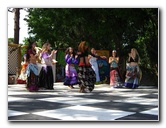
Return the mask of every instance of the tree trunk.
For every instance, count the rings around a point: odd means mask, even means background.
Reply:
[[[19,44],[19,28],[20,30],[19,25],[20,11],[20,8],[15,8],[14,15],[14,42],[15,44]]]

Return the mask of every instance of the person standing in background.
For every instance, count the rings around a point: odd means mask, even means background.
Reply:
[[[99,82],[100,81],[99,70],[98,66],[97,59],[102,59],[100,58],[105,59],[107,58],[105,56],[101,56],[97,55],[95,48],[93,48],[92,47],[91,52],[89,56],[89,61],[92,67],[92,68],[95,72],[96,76],[96,82]]]
[[[140,58],[138,53],[136,49],[134,48],[132,48],[131,51],[132,52],[127,55],[129,55],[128,62],[129,63],[126,67],[126,77],[124,86],[128,88],[130,88],[134,89],[139,87],[139,83],[141,70],[140,69],[138,63],[140,62]]]
[[[116,88],[122,87],[123,83],[121,82],[123,81],[122,76],[120,72],[118,64],[119,62],[119,56],[118,58],[116,50],[114,50],[112,51],[112,55],[113,56],[109,57],[110,71],[110,85],[111,89]]]
[[[26,84],[27,76],[26,71],[28,64],[27,58],[27,54],[24,54],[22,64],[21,62],[22,68],[20,74],[17,80],[17,84]]]

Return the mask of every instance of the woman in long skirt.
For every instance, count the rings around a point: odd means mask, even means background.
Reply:
[[[128,88],[130,88],[134,89],[139,87],[140,75],[140,69],[138,64],[140,60],[139,55],[136,49],[134,48],[132,48],[131,51],[131,53],[129,53],[129,57],[127,66],[126,67],[126,77],[124,86]]]
[[[91,48],[91,51],[89,57],[89,61],[93,70],[95,71],[96,78],[96,82],[99,82],[100,81],[99,70],[97,60],[100,59],[106,59],[106,56],[99,56],[96,52],[95,48]]]
[[[89,49],[87,43],[84,41],[83,41],[79,44],[78,49],[79,58],[78,71],[78,80],[80,89],[79,92],[83,92],[83,93],[88,91],[91,92],[94,88],[95,86],[94,85],[96,81],[96,76],[94,71],[91,66],[89,62]],[[86,89],[87,91],[84,90]]]
[[[129,64],[127,64],[126,69],[127,71],[126,72],[125,87],[134,89],[139,87],[139,82],[140,70],[138,65],[134,66],[132,66]]]
[[[45,43],[42,48],[42,52],[40,56],[41,58],[42,67],[39,75],[39,86],[40,88],[53,90],[54,88],[53,89],[54,81],[53,75],[52,64],[53,62],[52,61],[53,57],[52,59],[53,55],[57,52],[57,50],[53,50],[51,53],[50,48],[51,45],[49,43]]]
[[[72,86],[78,84],[77,73],[76,68],[75,70],[75,65],[78,64],[78,55],[75,55],[75,54],[72,47],[70,47],[66,49],[66,54],[65,59],[66,63],[65,70],[65,78],[64,85],[66,85],[70,87],[71,88],[75,88]]]
[[[38,81],[39,83],[38,78],[38,67],[36,63],[37,58],[39,57],[40,52],[40,50],[37,54],[35,48],[36,47],[36,43],[34,42],[29,41],[29,45],[27,49],[27,58],[28,64],[26,72],[27,76],[27,90],[32,91],[38,91],[38,86],[39,84]]]
[[[110,84],[111,90],[113,88],[117,88],[122,87],[123,83],[121,82],[123,81],[122,76],[120,72],[118,64],[119,62],[119,56],[118,58],[116,50],[114,50],[112,51],[112,55],[113,56],[109,57],[110,69]]]

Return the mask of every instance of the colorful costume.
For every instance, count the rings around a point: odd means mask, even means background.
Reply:
[[[112,86],[116,88],[122,87],[123,86],[122,82],[122,78],[119,70],[118,64],[115,60],[111,62],[110,67],[110,86]]]
[[[77,72],[74,66],[76,64],[78,64],[78,57],[76,60],[73,56],[72,59],[68,53],[65,57],[65,60],[67,64],[66,63],[65,70],[65,76],[64,85],[70,85],[68,86],[78,84],[77,76]]]
[[[50,56],[47,52],[44,52],[44,54],[43,52],[41,56],[42,60],[42,66],[39,76],[39,87],[47,89],[51,89],[51,90],[55,88],[53,88],[54,82],[53,74],[52,65],[52,60]]]
[[[27,67],[27,72],[26,70],[27,76],[27,89],[30,91],[37,91],[38,89],[38,68],[36,64],[29,63]]]
[[[85,59],[85,57],[88,57],[88,53],[86,52],[79,55],[80,58],[83,58],[84,62],[80,62],[78,66],[78,80],[80,88],[89,88],[87,89],[91,92],[94,88],[94,85],[96,81],[96,77],[95,73],[90,64],[86,64]]]
[[[128,88],[134,88],[132,89],[137,88],[138,88],[139,84],[141,71],[138,65],[132,66],[130,64],[131,62],[135,62],[138,63],[138,58],[139,60],[138,56],[137,54],[134,60],[131,56],[129,59],[129,64],[127,64],[126,69],[127,72],[124,86]]]
[[[38,91],[38,81],[39,83],[38,78],[38,68],[37,64],[32,63],[30,62],[27,67],[27,72],[26,70],[27,78],[27,88],[26,86],[27,90],[32,91]],[[31,49],[29,50],[28,51],[29,57],[30,55],[31,54],[35,55],[37,53],[34,53]]]
[[[23,62],[22,64],[22,68],[19,76],[17,80],[17,84],[26,84],[27,76],[26,72],[28,64],[27,62]]]
[[[139,81],[140,77],[139,79],[140,75],[140,70],[138,65],[134,66],[127,65],[126,69],[128,72],[128,74],[126,74],[125,85],[124,83],[125,87],[130,88],[134,88],[132,89],[137,88],[139,87]]]

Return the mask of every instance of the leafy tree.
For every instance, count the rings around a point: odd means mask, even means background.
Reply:
[[[31,8],[28,9],[29,15],[25,20],[27,21],[29,28],[29,33],[35,35],[35,39],[42,42],[49,41],[53,47],[65,48],[71,46],[77,48],[78,44],[81,40],[85,40],[89,42],[90,46],[100,50],[100,49],[111,50],[116,49],[120,58],[120,64],[125,71],[125,63],[131,48],[134,47],[138,50],[141,58],[141,63],[140,63],[144,75],[147,72],[152,75],[157,84],[158,78],[158,24],[158,8]]]
[[[8,38],[8,43],[14,43],[14,38]]]

